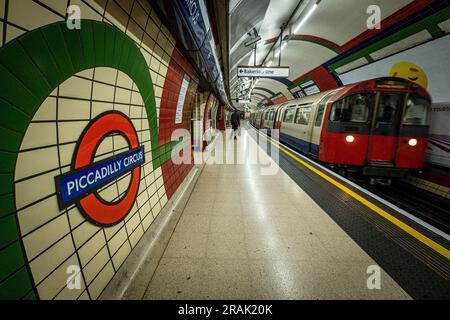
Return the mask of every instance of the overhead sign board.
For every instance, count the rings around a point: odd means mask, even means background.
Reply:
[[[290,68],[288,67],[256,67],[246,66],[242,66],[237,68],[238,77],[251,77],[256,78],[254,77],[275,78],[289,78]]]

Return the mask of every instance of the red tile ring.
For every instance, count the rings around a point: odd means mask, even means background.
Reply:
[[[102,114],[93,120],[85,130],[81,137],[76,150],[72,169],[76,170],[91,165],[94,161],[95,154],[99,146],[104,139],[111,134],[118,133],[122,135],[128,142],[130,150],[139,147],[139,143],[136,131],[132,123],[124,114],[115,111]],[[103,226],[116,224],[122,220],[131,210],[138,193],[141,174],[141,167],[139,166],[132,170],[132,176],[130,185],[126,194],[120,201],[112,203],[108,203],[99,196],[97,192],[90,194],[78,202],[78,206],[81,212],[92,222]]]

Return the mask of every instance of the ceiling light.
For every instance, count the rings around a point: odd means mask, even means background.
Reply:
[[[305,16],[295,29],[294,32],[294,34],[298,34],[297,33],[300,29],[313,13],[317,8],[318,6],[318,4],[316,3]]]

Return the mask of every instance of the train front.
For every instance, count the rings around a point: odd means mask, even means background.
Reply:
[[[323,162],[334,163],[343,173],[356,172],[368,177],[372,178],[372,182],[385,181],[390,184],[391,179],[405,177],[408,173],[422,169],[424,164],[428,139],[428,116],[431,104],[431,98],[427,91],[413,82],[395,78],[384,78],[367,81],[348,87],[342,97],[335,99],[330,108],[328,121],[323,131],[320,158]]]

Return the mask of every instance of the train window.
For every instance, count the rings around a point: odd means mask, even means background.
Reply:
[[[296,112],[297,109],[291,108],[292,109],[287,109],[284,116],[284,121],[282,122],[288,123],[292,123],[294,119]]]
[[[372,96],[367,94],[357,94],[345,98],[334,103],[331,110],[330,116],[330,120],[332,121],[355,122],[364,123],[368,121]]]
[[[430,107],[430,101],[424,98],[416,96],[412,96],[408,98],[405,113],[403,119],[403,125],[416,125],[423,126],[427,125],[427,117],[428,111]]]
[[[380,95],[380,99],[377,111],[377,115],[376,119],[377,127],[380,125],[387,125],[394,124],[398,116],[399,111],[402,109],[404,100],[404,94],[398,93],[383,93]]]
[[[309,121],[311,113],[311,107],[303,107],[298,110],[297,115],[295,121],[296,124],[307,125],[309,124]]]
[[[317,117],[316,115],[315,125],[316,127],[320,127],[324,116],[326,107],[328,103],[331,98],[335,93],[334,91],[325,96],[320,102],[318,106]]]
[[[322,123],[322,121],[324,114],[326,104],[327,103],[323,101],[319,104],[315,124],[316,127],[320,127]]]

